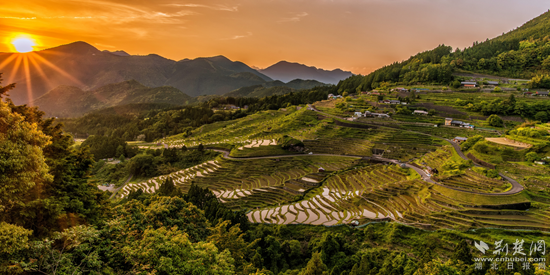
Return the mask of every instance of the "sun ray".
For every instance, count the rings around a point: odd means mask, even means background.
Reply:
[[[32,86],[30,72],[29,63],[28,59],[29,59],[27,55],[24,55],[23,60],[23,64],[25,75],[27,87],[27,97],[28,105],[32,107],[33,105],[33,101]]]
[[[28,57],[34,69],[38,72],[41,77],[47,84],[49,89],[53,88],[54,86],[50,79],[46,76],[45,72],[43,71],[41,67],[35,59],[36,58],[32,55],[29,55]]]
[[[18,54],[17,55],[17,60],[16,60],[11,72],[7,83],[13,83],[14,80],[20,65],[22,60],[22,55]]]
[[[14,59],[17,57],[17,54],[12,54],[0,64],[0,70],[4,68],[6,66]]]
[[[29,53],[38,59],[38,60],[56,71],[69,79],[75,83],[81,86],[85,86],[84,85],[82,82],[63,70],[58,67],[45,59],[41,56],[33,52]]]

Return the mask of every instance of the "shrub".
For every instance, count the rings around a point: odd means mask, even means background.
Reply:
[[[540,158],[537,153],[533,152],[530,152],[525,155],[525,159],[529,162],[533,162],[539,160],[540,160]]]
[[[488,117],[487,120],[486,120],[489,125],[495,127],[503,127],[504,123],[502,119],[498,116],[494,114]]]

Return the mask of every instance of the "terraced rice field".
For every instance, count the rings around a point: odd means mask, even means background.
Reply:
[[[466,170],[464,175],[455,176],[441,180],[439,180],[439,183],[449,186],[458,188],[469,191],[474,191],[488,193],[499,193],[503,192],[508,188],[512,186],[509,183],[503,180],[499,180],[487,177],[483,175],[474,172],[470,170]]]
[[[126,197],[130,192],[135,191],[139,189],[146,193],[154,193],[160,186],[168,178],[172,179],[175,185],[189,185],[192,180],[198,177],[204,177],[204,176],[214,172],[220,168],[219,161],[210,161],[176,172],[170,174],[157,177],[148,180],[143,182],[127,184],[117,193],[117,197],[122,198]]]

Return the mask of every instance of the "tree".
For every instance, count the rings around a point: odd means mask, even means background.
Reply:
[[[231,253],[231,255],[235,261],[235,266],[238,271],[248,262],[248,258],[256,251],[252,249],[261,239],[257,239],[251,243],[247,243],[243,238],[244,234],[240,229],[238,224],[233,226],[229,230],[226,228],[230,225],[230,221],[219,222],[216,227],[212,229],[212,234],[206,240],[215,244],[217,248],[221,251],[228,249]],[[261,265],[256,267],[261,268]]]
[[[472,255],[470,251],[470,248],[468,244],[465,239],[462,239],[456,247],[455,246],[455,251],[452,257],[455,262],[462,261],[462,263],[468,264],[468,265],[473,263],[473,259]]]
[[[533,162],[539,160],[540,160],[540,158],[536,152],[530,152],[525,155],[525,159],[529,162]]]
[[[231,256],[229,250],[220,251],[213,243],[207,242],[192,243],[187,234],[179,230],[176,226],[169,229],[162,227],[155,229],[146,229],[143,234],[142,238],[132,242],[122,248],[122,252],[125,258],[131,265],[133,274],[214,274],[218,275],[227,274],[234,274],[234,261]]]
[[[499,87],[495,87],[493,90],[493,92],[498,93],[502,92],[502,89]]]
[[[302,271],[301,275],[323,275],[328,274],[328,269],[326,265],[323,262],[321,258],[321,252],[316,252],[314,253],[313,253],[312,257],[308,262],[306,267],[304,271]]]
[[[548,121],[548,113],[544,111],[540,111],[535,114],[535,119],[543,123],[549,122]]]
[[[22,221],[16,219],[20,211],[28,206],[28,204],[37,199],[35,192],[30,192],[30,190],[36,188],[38,194],[40,194],[41,186],[52,181],[53,177],[48,172],[48,165],[46,164],[43,151],[45,147],[51,143],[50,137],[46,136],[43,132],[38,129],[38,125],[26,122],[23,116],[14,112],[12,108],[2,100],[0,100],[0,160],[2,160],[0,178],[0,221],[5,221],[16,224]]]
[[[10,224],[4,222],[0,222],[0,272],[7,274],[11,274],[12,272],[19,273],[23,270],[13,265],[13,262],[20,260],[23,256],[23,251],[29,247],[29,242],[28,237],[32,234],[32,230],[28,230],[16,225]]]
[[[203,150],[204,152],[205,147],[204,149],[204,144],[203,146],[201,142],[198,146],[198,151],[202,152]]]
[[[490,126],[497,127],[503,127],[504,123],[502,119],[498,116],[494,114],[488,117],[486,121]]]

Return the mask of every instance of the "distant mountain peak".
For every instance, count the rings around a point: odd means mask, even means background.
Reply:
[[[341,80],[345,79],[353,75],[351,72],[344,71],[340,69],[335,69],[331,71],[309,66],[295,62],[291,62],[285,60],[277,62],[277,63],[259,71],[273,79],[280,80],[286,82],[296,79],[315,80],[324,83],[337,84]]]
[[[132,56],[126,52],[122,50],[111,51],[105,50],[102,52],[110,53],[114,55],[121,56]]]

